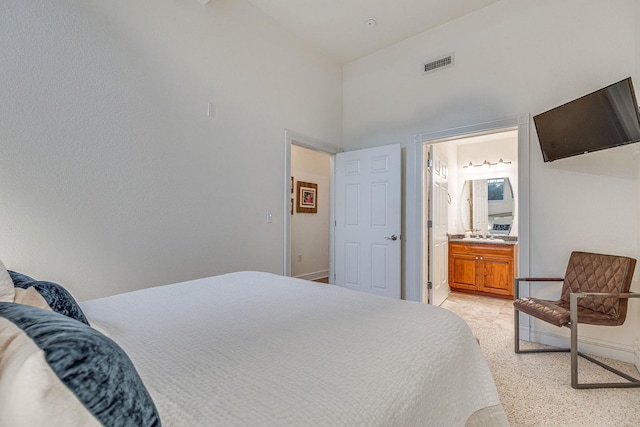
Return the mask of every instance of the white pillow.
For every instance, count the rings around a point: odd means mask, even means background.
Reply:
[[[14,286],[13,282],[1,260],[0,262],[0,302],[14,302],[15,292]]]

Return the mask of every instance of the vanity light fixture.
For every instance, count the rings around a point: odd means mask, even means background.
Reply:
[[[510,161],[504,161],[501,157],[498,162],[494,163],[488,162],[490,161],[485,160],[480,164],[474,164],[470,161],[468,165],[464,165],[463,168],[477,167],[488,166],[488,167],[495,166],[501,166],[513,163]]]

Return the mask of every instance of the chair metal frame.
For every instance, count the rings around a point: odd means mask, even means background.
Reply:
[[[630,293],[592,293],[578,292],[570,294],[570,323],[564,326],[570,329],[571,333],[570,338],[570,348],[526,349],[521,349],[520,344],[519,317],[520,311],[514,308],[514,331],[515,353],[535,353],[558,352],[567,352],[571,353],[571,386],[575,389],[616,388],[635,388],[640,387],[640,379],[635,378],[583,353],[578,350],[578,299],[583,298],[600,297],[631,298],[640,298],[640,293],[628,292]],[[578,356],[583,358],[627,380],[629,382],[605,383],[579,383],[578,378]],[[519,299],[520,288],[520,282],[563,282],[564,278],[516,278],[514,285],[514,300]]]

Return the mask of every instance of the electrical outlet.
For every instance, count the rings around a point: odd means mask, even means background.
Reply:
[[[302,255],[300,254],[298,254],[298,262],[302,262]]]

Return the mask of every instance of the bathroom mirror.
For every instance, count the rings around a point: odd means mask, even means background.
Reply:
[[[490,235],[509,235],[513,224],[515,203],[511,183],[508,177],[495,177],[486,179],[468,180],[464,182],[460,200],[460,211],[463,227],[476,233],[486,233]]]

